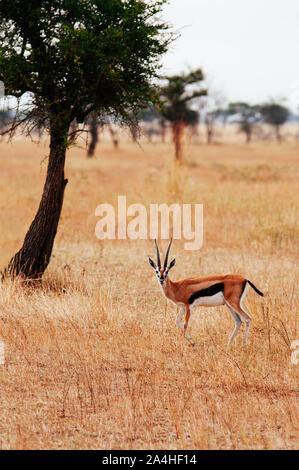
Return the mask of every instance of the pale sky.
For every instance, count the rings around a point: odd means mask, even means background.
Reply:
[[[169,4],[164,7],[163,17],[181,36],[173,44],[163,60],[163,73],[170,74],[186,71],[191,68],[201,67],[207,76],[212,77],[213,87],[223,92],[229,101],[245,100],[255,104],[271,98],[287,97],[287,102],[293,109],[299,106],[299,0],[169,0]]]

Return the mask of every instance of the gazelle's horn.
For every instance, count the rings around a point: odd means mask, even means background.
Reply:
[[[170,248],[172,241],[172,237],[171,239],[168,246],[165,257],[164,264],[164,270],[167,266],[168,262],[168,257]]]
[[[159,268],[161,268],[161,264],[159,251],[158,246],[155,238],[156,253],[157,257],[157,264]]]

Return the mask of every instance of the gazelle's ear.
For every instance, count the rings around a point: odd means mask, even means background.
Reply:
[[[168,271],[174,266],[176,261],[175,258],[171,261],[171,262],[168,267]]]
[[[151,258],[148,258],[149,262],[150,265],[155,269],[156,269],[156,265],[155,264]]]

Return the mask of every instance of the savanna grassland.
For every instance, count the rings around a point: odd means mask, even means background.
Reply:
[[[5,449],[268,449],[295,449],[298,445],[298,366],[291,363],[290,343],[299,338],[298,324],[299,236],[298,210],[299,190],[299,146],[294,143],[264,143],[185,146],[184,166],[175,170],[172,165],[173,151],[171,144],[135,144],[124,141],[116,151],[108,140],[99,146],[94,159],[86,159],[84,148],[73,148],[68,151],[66,175],[69,180],[66,190],[63,210],[51,262],[42,282],[34,285],[19,280],[0,283],[0,337],[5,341],[5,364],[0,366],[0,448]],[[184,251],[183,241],[175,241],[171,250],[177,262],[170,275],[172,279],[217,273],[236,272],[251,280],[266,295],[262,299],[250,288],[243,305],[253,318],[247,346],[243,346],[244,326],[230,347],[226,344],[234,326],[234,321],[225,307],[197,308],[190,321],[190,333],[197,345],[192,348],[175,324],[177,310],[173,304],[167,304],[146,255],[154,256],[154,246],[151,240],[97,240],[94,233],[96,223],[95,208],[104,201],[116,205],[117,194],[127,195],[127,203],[204,203],[204,242],[201,251]],[[45,176],[48,143],[44,141],[37,145],[18,137],[13,144],[0,142],[0,268],[4,268],[12,255],[19,249],[38,206]],[[167,241],[160,241],[161,250],[165,251]]]

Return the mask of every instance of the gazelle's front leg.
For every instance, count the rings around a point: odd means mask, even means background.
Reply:
[[[184,333],[184,335],[189,342],[194,346],[194,343],[187,332],[188,324],[190,318],[191,312],[191,311],[188,305],[187,307],[181,307],[178,315],[177,318],[176,322],[178,326]],[[182,317],[185,312],[186,312],[185,322],[184,326],[181,322]],[[189,312],[188,317],[187,314],[188,310]]]
[[[176,323],[181,330],[184,331],[184,328],[181,322],[182,317],[185,311],[185,308],[183,307],[181,307],[178,315],[176,321]]]
[[[186,312],[184,328],[184,334],[185,338],[189,341],[192,346],[196,345],[195,344],[189,335],[187,331],[188,329],[189,322],[191,315],[192,311],[189,305],[186,305]]]

